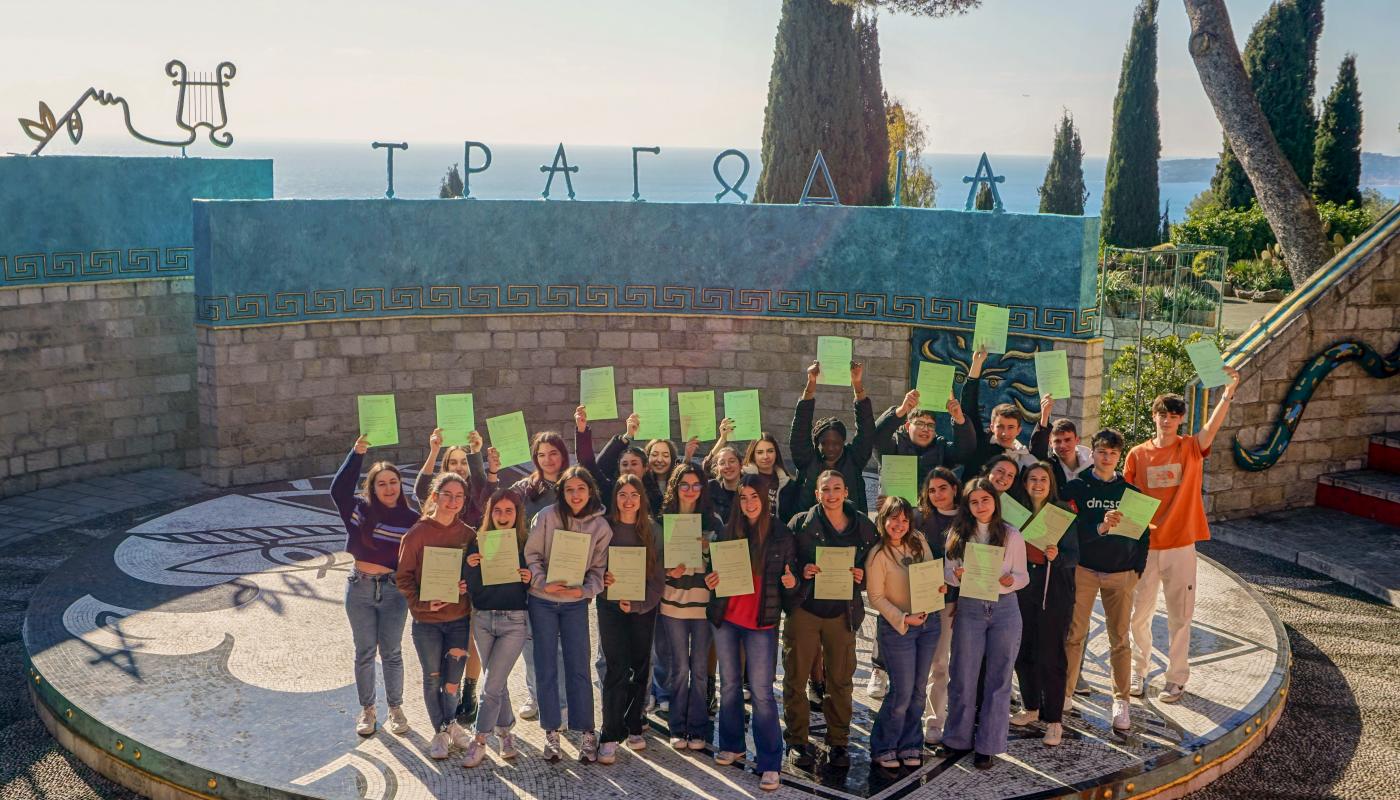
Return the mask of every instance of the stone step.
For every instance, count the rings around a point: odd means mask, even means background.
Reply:
[[[1393,473],[1400,473],[1400,432],[1391,432],[1371,436],[1368,445],[1368,465],[1370,469]]]
[[[1400,474],[1372,469],[1351,471],[1319,475],[1316,494],[1317,505],[1380,521],[1393,526],[1400,526]]]

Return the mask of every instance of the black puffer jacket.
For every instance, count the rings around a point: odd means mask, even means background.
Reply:
[[[798,401],[790,433],[789,448],[800,487],[797,491],[799,508],[813,502],[819,476],[827,468],[816,441],[825,428],[815,431],[813,419],[816,400],[809,398]],[[855,436],[847,441],[833,468],[842,474],[846,483],[850,501],[863,513],[869,511],[863,471],[871,456],[875,441],[875,425],[870,397],[865,397],[854,404],[857,430]],[[845,425],[838,420],[831,426],[845,436]]]
[[[802,605],[808,610],[821,616],[831,616],[837,611],[821,614],[814,604],[832,606],[843,601],[816,600],[812,597],[815,580],[805,580],[801,578],[808,564],[816,564],[816,546],[856,547],[854,565],[863,569],[868,552],[879,541],[874,525],[868,516],[857,511],[854,505],[848,501],[843,505],[848,522],[847,527],[841,531],[834,530],[821,505],[815,505],[807,511],[792,518],[790,525],[797,542],[797,561],[800,568],[793,572],[799,576],[799,587],[803,589]],[[865,616],[865,603],[862,595],[864,582],[853,587],[852,599],[846,605],[846,617],[849,629],[853,631],[859,630]]]
[[[761,553],[757,552],[754,539],[749,540],[750,560],[755,569],[756,589],[762,599],[758,621],[758,626],[765,627],[777,625],[783,612],[794,608],[802,601],[803,585],[799,578],[793,590],[784,588],[781,580],[785,569],[790,569],[795,577],[799,572],[796,560],[796,539],[786,526],[774,518]],[[728,597],[712,597],[707,610],[707,617],[713,626],[719,627],[723,621],[729,601]],[[736,537],[729,536],[727,524],[724,529],[711,533],[710,541],[726,541]]]
[[[921,492],[928,474],[935,467],[943,466],[950,468],[958,467],[967,461],[976,447],[977,435],[971,417],[965,414],[962,425],[954,424],[954,437],[950,440],[936,434],[928,446],[920,447],[912,439],[905,425],[908,418],[897,416],[897,407],[892,406],[877,419],[875,436],[876,450],[880,455],[917,456],[917,486]]]

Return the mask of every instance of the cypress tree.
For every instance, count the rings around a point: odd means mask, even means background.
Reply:
[[[870,190],[870,173],[860,81],[860,61],[850,6],[833,4],[830,0],[784,0],[776,38],[762,138],[762,167],[754,197],[758,203],[797,203],[817,152],[821,149],[844,204],[863,204]]]
[[[1082,216],[1088,192],[1085,186],[1082,166],[1083,154],[1081,138],[1069,113],[1066,109],[1056,130],[1052,155],[1043,184],[1038,190],[1040,198],[1039,213],[1047,213]]]
[[[1243,63],[1258,101],[1280,148],[1305,187],[1312,180],[1316,128],[1313,101],[1316,77],[1316,50],[1322,27],[1322,0],[1276,0],[1253,29],[1242,54]],[[1232,208],[1247,208],[1254,199],[1254,188],[1226,141],[1212,183],[1212,190],[1222,205]]]
[[[995,206],[994,199],[989,184],[981,183],[974,200],[974,209],[980,211],[993,211]]]
[[[876,16],[861,13],[856,17],[855,28],[860,66],[860,81],[866,154],[869,164],[869,185],[864,203],[868,205],[890,205],[891,191],[887,181],[890,159],[890,141],[886,118],[884,96],[880,67],[880,49]]]
[[[445,199],[452,198],[459,198],[463,196],[464,188],[464,184],[459,171],[458,165],[454,163],[449,169],[440,184],[439,198]]]
[[[1159,232],[1159,201],[1158,162],[1161,148],[1156,74],[1157,62],[1157,0],[1142,0],[1136,9],[1122,64],[1115,103],[1101,215],[1101,237],[1106,244],[1124,247],[1149,247],[1157,243]]]
[[[1318,201],[1353,202],[1361,203],[1360,187],[1361,159],[1362,111],[1354,54],[1347,54],[1341,63],[1337,80],[1324,104],[1316,139],[1314,172],[1311,188]]]

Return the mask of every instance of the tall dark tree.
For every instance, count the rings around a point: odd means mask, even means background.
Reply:
[[[1312,179],[1316,128],[1313,100],[1316,78],[1316,51],[1323,20],[1322,0],[1276,0],[1252,30],[1242,56],[1252,87],[1278,145],[1300,181],[1307,187]],[[1246,208],[1255,197],[1254,188],[1227,140],[1212,181],[1213,192],[1220,203],[1230,208]]]
[[[939,17],[962,14],[979,6],[982,0],[832,0],[841,4],[854,7],[879,8],[888,9],[917,16]]]
[[[440,184],[439,198],[459,198],[463,196],[464,190],[464,184],[459,169],[458,165],[454,163],[449,169]]]
[[[1056,129],[1051,159],[1043,184],[1038,190],[1040,198],[1039,213],[1047,213],[1082,216],[1088,192],[1085,186],[1082,163],[1083,159],[1083,149],[1080,135],[1069,112],[1065,110]]]
[[[1360,182],[1361,164],[1362,109],[1354,54],[1347,54],[1341,63],[1337,80],[1324,104],[1317,135],[1312,190],[1317,200],[1341,203],[1354,202],[1361,204]]]
[[[880,66],[880,49],[876,16],[862,12],[857,15],[855,29],[860,65],[860,84],[865,136],[865,149],[869,165],[869,186],[866,192],[866,203],[870,205],[890,205],[891,191],[887,181],[890,161],[890,144]]]
[[[1167,201],[1161,219],[1161,224],[1160,243],[1169,243],[1171,240],[1171,234],[1170,201]]]
[[[980,211],[990,211],[994,210],[995,204],[994,198],[988,183],[981,183],[974,200],[974,209]]]
[[[860,76],[860,60],[854,28],[852,7],[825,0],[783,0],[772,65],[762,141],[762,169],[754,196],[758,203],[797,203],[817,152],[821,150],[843,203],[859,206],[867,201],[871,184]]]
[[[1157,80],[1157,0],[1142,0],[1135,10],[1129,38],[1124,54],[1114,106],[1112,129],[1101,214],[1101,236],[1105,243],[1122,247],[1149,247],[1158,243],[1160,214],[1159,203],[1158,162],[1161,148]]]

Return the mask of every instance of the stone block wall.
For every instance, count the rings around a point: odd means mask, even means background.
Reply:
[[[0,496],[14,495],[87,476],[154,467],[186,467],[191,461],[198,422],[194,391],[195,343],[190,321],[194,310],[191,278],[158,279],[0,288],[0,359],[4,366],[0,383]]]
[[[1386,431],[1400,431],[1400,381],[1372,378],[1354,362],[1337,367],[1320,385],[1305,408],[1290,445],[1274,466],[1261,472],[1248,472],[1237,467],[1230,450],[1236,436],[1245,448],[1257,448],[1273,433],[1282,401],[1304,365],[1328,347],[1343,341],[1360,341],[1388,356],[1400,345],[1400,234],[1371,248],[1360,265],[1324,291],[1307,308],[1273,333],[1273,337],[1238,364],[1244,379],[1216,443],[1214,456],[1207,461],[1205,485],[1208,512],[1218,520],[1313,504],[1319,474],[1363,468],[1369,435]],[[1209,413],[1198,406],[1197,414]],[[1219,391],[1210,396],[1212,405]]]

